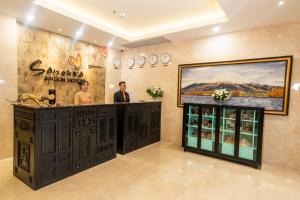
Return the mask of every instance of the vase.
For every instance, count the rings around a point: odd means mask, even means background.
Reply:
[[[227,100],[222,100],[216,101],[215,99],[216,104],[219,105],[226,105],[227,104]]]
[[[158,97],[152,97],[153,101],[159,101],[161,99]]]

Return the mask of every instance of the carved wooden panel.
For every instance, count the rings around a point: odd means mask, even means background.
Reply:
[[[139,126],[139,113],[138,111],[135,111],[131,112],[127,112],[125,115],[125,122],[124,126],[125,132],[124,136],[125,140],[127,140],[135,138],[138,136]]]
[[[160,110],[155,110],[151,112],[149,116],[149,143],[158,142],[160,139],[160,131],[161,115]]]
[[[34,174],[34,167],[35,169],[34,162],[35,158],[34,151],[35,150],[34,143],[35,126],[33,121],[35,114],[30,110],[26,109],[18,109],[14,110],[14,150],[13,167],[13,171],[14,175],[20,177],[21,180],[30,186],[34,186],[35,182],[33,178]]]
[[[71,159],[70,154],[72,146],[71,147],[72,123],[72,108],[62,108],[60,109],[51,109],[43,111],[42,116],[43,116],[42,131],[42,153],[41,151],[42,167],[41,175],[42,177],[42,184],[47,184],[51,181],[59,179],[64,176],[68,176],[70,172]]]
[[[43,128],[42,149],[42,154],[56,153],[56,146],[57,128],[57,123],[53,122],[51,123],[44,124]]]
[[[105,143],[106,139],[107,125],[106,125],[107,123],[106,116],[99,116],[97,120],[98,121],[97,126],[98,124],[97,139],[97,145],[104,143]]]
[[[71,145],[71,121],[68,120],[66,121],[59,122],[59,129],[58,134],[59,140],[59,151],[62,151],[70,149]]]
[[[115,130],[116,124],[116,117],[114,116],[108,116],[108,134],[109,140],[114,140],[115,138],[116,128]]]
[[[61,107],[57,108],[25,109],[21,106],[15,106],[14,133],[14,175],[31,187],[36,189],[52,183],[70,175],[91,167],[97,164],[116,157],[116,110],[115,106],[104,106]],[[19,116],[26,116],[37,120],[33,121]]]
[[[137,149],[145,146],[151,144],[160,140],[160,121],[161,107],[161,103],[157,102],[158,103],[141,103],[125,104],[119,105],[118,109],[118,138],[117,142],[118,148],[118,153],[124,154]],[[119,118],[124,116],[124,120]]]
[[[108,107],[104,109],[101,109],[101,112],[98,112],[97,123],[97,141],[96,154],[96,158],[97,162],[106,160],[109,158],[114,157],[114,156],[116,152],[116,143],[115,145],[116,137],[116,109],[112,107]]]
[[[30,145],[27,143],[22,142],[18,142],[18,166],[27,171],[28,173],[30,170]]]
[[[83,136],[85,137],[80,137],[79,142],[79,159],[82,160],[90,157],[90,150],[91,146],[90,141],[90,137],[88,136]]]
[[[94,164],[95,160],[96,143],[98,139],[96,136],[97,128],[97,118],[96,120],[97,111],[96,107],[84,107],[74,108],[74,112],[73,121],[74,122],[73,135],[73,167],[74,173],[88,168]]]

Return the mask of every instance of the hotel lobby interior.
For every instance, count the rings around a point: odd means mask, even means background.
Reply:
[[[97,0],[0,0],[0,200],[194,200],[300,200],[300,105],[300,0]]]

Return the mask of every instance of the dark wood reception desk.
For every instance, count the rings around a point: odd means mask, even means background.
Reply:
[[[14,105],[14,151],[13,172],[16,177],[35,190],[94,166],[116,157],[116,151],[122,154],[129,152],[160,140],[160,124],[161,102],[146,102],[144,103],[129,103],[98,105],[50,107],[48,108],[18,105]]]
[[[153,143],[160,141],[161,119],[161,102],[146,102],[144,103],[123,103],[117,105],[117,111],[118,115],[117,119],[118,123],[117,140],[117,152],[121,154],[125,154]]]
[[[14,175],[33,189],[37,189],[108,160],[112,159],[116,157],[116,135],[117,131],[116,116],[116,105],[100,105],[78,106],[53,107],[49,108],[31,107],[19,105],[14,105]]]

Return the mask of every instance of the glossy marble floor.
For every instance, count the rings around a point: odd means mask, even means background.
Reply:
[[[37,191],[33,191],[17,179],[12,176],[12,159],[8,159],[0,161],[0,199],[3,200],[30,200],[78,200],[107,200],[111,199],[122,200],[175,200],[179,199],[186,200],[208,200],[206,199],[220,200],[300,200],[300,173],[265,165],[262,170],[256,170],[252,168],[216,159],[187,152],[183,152],[178,146],[172,144],[158,143],[123,156],[119,155],[116,159],[90,169],[41,189]]]

